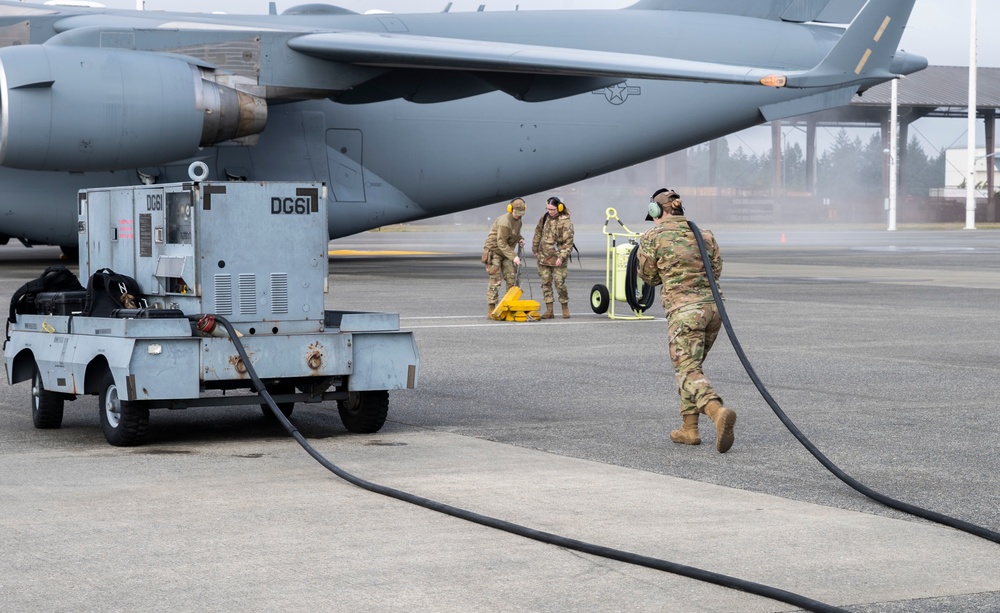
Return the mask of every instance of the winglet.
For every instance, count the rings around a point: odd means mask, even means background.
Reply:
[[[906,24],[916,0],[869,0],[824,60],[813,69],[799,73],[787,74],[787,87],[822,87],[836,85],[877,83],[900,76],[892,70],[905,66],[908,74],[927,66],[926,60],[917,56],[907,55],[907,61],[893,63]]]

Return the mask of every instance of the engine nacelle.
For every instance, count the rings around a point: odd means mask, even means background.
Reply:
[[[32,45],[0,48],[0,165],[19,169],[75,171],[116,170],[158,165],[194,156],[200,147],[259,133],[264,130],[268,110],[264,100],[203,79],[200,69],[178,58],[128,50]]]

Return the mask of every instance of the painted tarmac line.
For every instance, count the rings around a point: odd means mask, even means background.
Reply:
[[[452,323],[407,325],[405,329],[436,329],[470,327],[499,327],[503,324],[543,324],[547,326],[556,325],[596,325],[609,323],[617,321],[604,318],[598,319],[583,319],[575,321],[548,321],[544,322],[538,321],[525,322],[507,321],[489,321],[479,316],[444,316],[440,317],[400,317],[401,322],[437,320],[480,319],[484,321],[461,323]],[[634,320],[629,323],[647,322],[662,322],[662,319],[654,319]]]
[[[406,256],[410,255],[415,256],[440,255],[456,255],[450,252],[426,251],[398,250],[357,250],[343,249],[341,250],[328,250],[328,256],[333,257],[343,257],[348,256],[352,257],[361,256]]]

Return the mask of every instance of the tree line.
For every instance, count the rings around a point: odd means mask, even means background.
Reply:
[[[815,197],[856,198],[863,201],[881,201],[885,196],[884,170],[889,160],[879,133],[874,133],[866,143],[858,136],[850,137],[845,129],[841,129],[830,146],[818,156],[817,163]],[[741,145],[732,151],[728,139],[724,138],[718,141],[715,186],[744,189],[767,190],[774,188],[773,149],[761,154],[748,153]],[[934,158],[928,155],[914,136],[906,145],[905,155],[900,156],[901,164],[898,191],[900,197],[927,198],[931,188],[943,188],[945,180],[945,151],[940,151]],[[785,141],[781,170],[785,189],[790,192],[806,192],[806,156],[800,144]],[[693,186],[709,186],[709,144],[689,148],[687,155],[688,183]]]

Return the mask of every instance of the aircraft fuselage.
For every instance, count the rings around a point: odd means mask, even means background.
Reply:
[[[804,90],[678,80],[606,79],[590,90],[562,97],[559,79],[516,85],[552,98],[528,103],[492,87],[493,91],[461,98],[457,92],[474,92],[483,75],[476,72],[444,80],[435,73],[398,71],[384,87],[400,89],[378,102],[378,90],[349,88],[330,98],[269,104],[265,128],[254,143],[236,141],[201,147],[193,156],[133,170],[68,172],[0,168],[0,234],[33,242],[72,246],[77,243],[75,193],[82,188],[140,183],[140,176],[159,182],[188,180],[188,164],[199,160],[209,165],[209,179],[322,181],[329,185],[329,231],[332,239],[385,225],[437,216],[552,188],[619,169],[764,122],[766,108],[772,116],[798,114],[832,103],[822,97],[838,88]],[[166,47],[163,36],[149,35],[151,51],[185,53],[207,62],[213,61],[213,44],[197,50],[186,43],[198,34],[183,30],[185,18],[246,30],[245,37],[264,27],[300,31],[305,27],[327,31],[388,32],[429,37],[448,37],[659,56],[691,61],[803,70],[820,63],[841,37],[843,29],[729,15],[657,10],[543,11],[406,15],[346,15],[255,17],[201,15],[137,22],[134,12],[113,11],[52,20],[51,34],[33,18],[30,43],[97,23],[131,27],[180,28],[175,45]],[[261,87],[293,78],[258,59],[257,71]],[[324,73],[316,71],[293,77],[318,87]],[[22,22],[6,16],[0,20],[0,34]],[[144,34],[137,32],[131,44],[142,49]],[[218,44],[233,46],[231,35]]]

